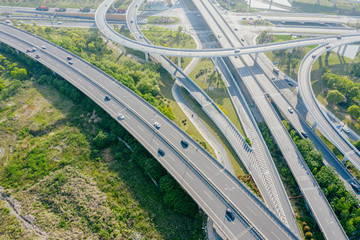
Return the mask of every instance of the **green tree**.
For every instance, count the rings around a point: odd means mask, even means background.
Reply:
[[[344,95],[337,90],[332,90],[330,91],[329,91],[326,98],[328,102],[336,104],[343,102],[345,99]]]
[[[354,105],[350,106],[347,110],[347,111],[352,118],[357,119],[360,117],[360,107],[356,105]]]
[[[11,72],[11,76],[16,79],[23,80],[25,80],[27,76],[27,70],[25,68],[21,68],[17,69],[16,68],[12,71]]]

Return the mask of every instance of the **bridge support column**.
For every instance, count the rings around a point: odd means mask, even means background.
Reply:
[[[292,55],[294,48],[290,48],[289,51]]]
[[[255,53],[255,62],[257,62],[259,53]]]
[[[316,2],[316,5],[319,5],[319,0],[314,1]]]
[[[149,55],[146,51],[145,53],[145,61],[147,62],[149,58]]]
[[[120,45],[122,54],[125,54],[124,46],[122,45]]]
[[[336,7],[336,0],[334,0],[333,5],[333,7]]]
[[[107,36],[106,39],[105,43],[108,43],[109,42],[109,38]]]
[[[342,161],[343,165],[345,165],[347,163],[348,159],[347,155],[345,153],[343,160]]]
[[[181,57],[178,57],[178,66],[181,70]]]
[[[16,53],[19,54],[19,52],[16,48]]]
[[[342,50],[342,54],[340,55],[344,56],[346,50],[348,46],[349,45],[344,45],[343,49]]]
[[[274,0],[271,0],[269,5],[269,9],[271,9],[271,8],[273,1]]]
[[[343,46],[342,45],[338,47],[337,50],[337,54],[339,54],[339,56]]]
[[[314,122],[312,126],[312,131],[316,131],[315,130],[317,126],[317,122]]]
[[[52,71],[53,75],[56,76],[56,72],[54,71]]]
[[[142,10],[143,12],[145,8],[144,7],[144,2],[146,1],[143,1],[142,4]]]
[[[217,71],[217,57],[215,57],[213,58],[214,66],[214,71]]]

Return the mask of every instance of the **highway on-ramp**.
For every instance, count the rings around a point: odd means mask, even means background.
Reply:
[[[339,45],[352,44],[350,43],[360,42],[360,37],[356,36],[352,37],[348,36],[331,43],[330,48],[326,49],[327,46],[323,45],[316,48],[309,52],[303,60],[300,66],[298,76],[298,82],[301,96],[306,107],[318,125],[323,131],[328,138],[344,155],[344,159],[352,162],[357,169],[360,169],[360,153],[340,131],[336,127],[329,118],[326,112],[324,112],[318,102],[312,89],[311,80],[311,69],[313,64],[318,57],[323,53]]]

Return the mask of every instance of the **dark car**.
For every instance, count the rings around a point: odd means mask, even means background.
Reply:
[[[181,146],[182,144],[183,148],[187,148],[189,145],[189,143],[187,141],[183,140],[181,140]]]
[[[226,209],[226,217],[232,221],[235,219],[235,216],[231,209],[227,208],[229,209]]]
[[[38,55],[35,56],[36,60],[37,59],[41,57]]]
[[[73,57],[69,56],[68,55],[67,60],[72,60],[72,58]]]
[[[360,187],[356,184],[357,183],[351,182],[351,185],[353,189],[357,192],[359,192],[360,191]]]
[[[163,151],[160,147],[158,150],[158,153],[162,158],[165,154],[164,149]]]
[[[306,132],[302,131],[301,134],[304,138],[308,138],[308,136]]]
[[[105,101],[110,101],[111,98],[109,96],[105,96],[105,100],[104,98]]]

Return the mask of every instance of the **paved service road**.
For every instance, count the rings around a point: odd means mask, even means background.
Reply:
[[[229,239],[237,239],[241,237],[247,239],[265,238],[270,239],[298,239],[270,210],[241,183],[190,137],[163,115],[142,99],[120,83],[95,67],[74,55],[49,42],[24,31],[0,23],[0,40],[22,52],[34,46],[40,49],[33,53],[27,53],[30,57],[35,58],[35,53],[40,55],[38,61],[63,77],[96,102],[114,118],[120,113],[125,116],[125,120],[118,120],[174,177],[207,214],[219,226]],[[225,215],[226,208],[231,208],[237,217],[233,221],[229,221]],[[180,142],[182,138],[189,142],[189,147],[184,150]],[[69,65],[66,59],[70,54],[73,58],[73,65]],[[161,128],[157,130],[153,125],[156,120],[161,124]],[[162,157],[157,154],[160,147],[166,154]],[[112,100],[105,102],[104,100],[105,96],[110,96]],[[46,46],[46,50],[41,49],[42,44]]]

